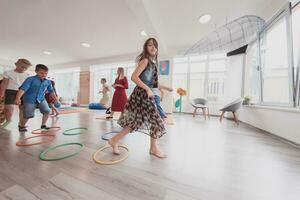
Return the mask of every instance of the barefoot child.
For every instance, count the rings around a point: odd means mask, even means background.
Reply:
[[[130,132],[136,131],[140,129],[148,129],[150,137],[150,148],[149,153],[159,158],[164,158],[167,156],[157,147],[157,139],[164,135],[166,131],[164,125],[162,118],[161,118],[154,102],[153,101],[154,95],[152,91],[153,88],[158,88],[157,55],[158,50],[158,46],[157,41],[153,38],[149,38],[144,44],[143,48],[143,52],[138,56],[137,60],[138,64],[131,78],[137,85],[131,95],[117,123],[124,128],[107,142],[111,145],[114,154],[120,154],[118,146],[118,141]]]
[[[15,64],[16,68],[13,70],[8,71],[4,72],[3,77],[3,81],[1,85],[0,94],[0,98],[4,98],[4,104],[5,122],[0,127],[5,128],[11,121],[14,110],[15,101],[18,90],[21,85],[24,81],[25,79],[29,77],[29,74],[25,72],[31,65],[31,64],[28,60],[21,58],[23,59],[18,59],[18,60]],[[19,110],[19,120],[20,122],[23,118],[22,113],[22,108],[20,105]]]
[[[55,105],[56,105],[58,97],[55,87],[55,83],[52,79],[51,81],[50,79],[52,87],[55,95],[55,98],[54,95],[50,95],[52,94],[48,91],[46,91],[45,96],[45,98],[48,104],[51,109],[51,115],[54,117],[58,117],[59,113],[59,112]]]
[[[22,96],[23,114],[23,119],[20,123],[19,132],[26,132],[27,130],[25,126],[29,118],[33,118],[36,107],[38,107],[40,111],[43,115],[42,120],[41,129],[50,129],[46,125],[49,116],[50,110],[49,106],[45,99],[45,92],[46,90],[51,93],[54,99],[55,97],[54,91],[52,85],[50,81],[46,79],[48,71],[47,66],[41,64],[37,64],[35,69],[36,75],[31,77],[27,78],[21,86],[17,94],[16,99],[16,104],[19,105],[21,104],[21,98]]]
[[[158,88],[153,88],[153,90],[152,90],[154,94],[154,99],[156,107],[159,113],[161,118],[166,122],[167,116],[163,109],[162,108],[160,104],[160,103],[163,99],[164,94],[164,90],[166,90],[170,92],[174,91],[173,90],[173,89],[163,85],[159,84]]]

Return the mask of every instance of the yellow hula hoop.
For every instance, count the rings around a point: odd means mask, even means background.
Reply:
[[[96,158],[99,153],[106,149],[111,148],[111,146],[107,145],[104,146],[95,152],[93,156],[93,159],[96,163],[104,165],[109,165],[116,164],[123,161],[128,158],[129,154],[129,150],[127,146],[125,145],[119,145],[119,148],[123,148],[127,150],[127,154],[122,158],[118,160],[112,161],[99,160]]]

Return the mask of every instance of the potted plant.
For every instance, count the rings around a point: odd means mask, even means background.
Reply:
[[[179,108],[179,112],[181,113],[182,109],[182,97],[186,95],[187,94],[186,90],[182,89],[183,88],[178,88],[177,91],[177,93],[180,97],[179,98],[175,103],[175,107],[178,108]]]
[[[243,100],[243,105],[250,105],[251,97],[249,96],[245,96]]]

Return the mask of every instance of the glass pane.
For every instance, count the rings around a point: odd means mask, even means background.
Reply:
[[[205,72],[205,62],[199,62],[197,63],[191,63],[190,66],[190,73],[194,73]]]
[[[174,63],[187,62],[188,62],[188,57],[176,57],[178,58],[174,58]]]
[[[135,68],[136,67],[131,67],[127,69],[127,77],[129,86],[128,90],[126,90],[127,95],[129,98],[129,96],[132,92],[134,88],[136,85],[131,79],[132,73],[134,72]]]
[[[79,90],[80,73],[78,72],[71,72],[67,73],[59,73],[53,74],[53,77],[55,82],[55,86],[58,96],[62,98],[63,100],[63,102],[72,103],[77,102],[77,97]]]
[[[245,81],[244,96],[250,96],[252,101],[250,102],[255,103],[259,102],[260,92],[260,73],[258,67],[259,63],[258,52],[258,42],[257,42],[252,45],[248,47],[248,50],[246,56],[245,76]]]
[[[188,71],[188,64],[186,63],[174,63],[174,69],[173,74],[178,74],[187,73]]]
[[[266,102],[289,103],[289,91],[288,68],[287,45],[287,40],[286,23],[285,16],[278,21],[269,29],[266,32],[262,41],[261,51],[262,59],[263,93],[263,101]]]
[[[190,56],[190,60],[191,62],[196,61],[202,61],[207,60],[207,57],[209,56],[205,55],[199,55],[195,56]]]
[[[227,60],[218,60],[214,61],[210,61],[209,64],[209,72],[216,72],[225,71],[227,66]]]
[[[199,98],[204,98],[204,89],[205,73],[200,73],[196,74],[191,74],[190,76],[190,80],[189,95],[190,99]]]
[[[207,93],[207,97],[208,101],[221,101],[224,95],[224,86],[225,76],[225,72],[210,72],[212,73],[208,73],[208,78]]]
[[[300,62],[299,64],[300,56],[300,3],[299,5],[294,8],[293,7],[292,16],[293,35],[293,51],[294,55],[295,77],[295,81],[296,79],[297,74],[299,79],[299,72]],[[298,98],[298,106],[300,106],[300,96]],[[300,85],[299,83],[298,88],[299,90]],[[297,69],[298,66],[298,71]]]
[[[179,96],[176,92],[178,88],[182,88],[186,90],[187,90],[187,74],[174,74],[173,77],[173,90],[174,88],[175,92],[173,92],[173,97],[174,103],[178,98],[179,100]],[[183,110],[181,111],[184,111],[186,106],[188,102],[187,96],[183,96],[182,101]]]

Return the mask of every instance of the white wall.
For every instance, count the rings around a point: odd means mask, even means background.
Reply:
[[[285,109],[275,108],[273,109],[261,106],[243,106],[238,113],[239,120],[246,123],[281,137],[298,144],[300,144],[300,110],[294,109]]]
[[[224,85],[224,103],[227,104],[240,98],[241,98],[242,79],[243,69],[244,64],[245,54],[239,54],[241,55],[230,56],[229,59],[228,72],[227,70],[226,79]]]

